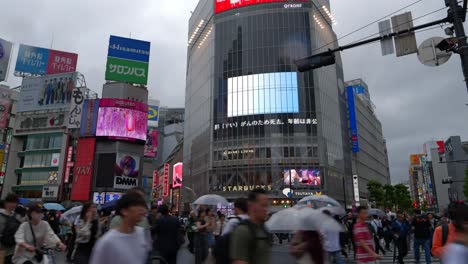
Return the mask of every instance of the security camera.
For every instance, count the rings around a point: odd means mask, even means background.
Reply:
[[[454,34],[454,28],[453,26],[451,27],[445,28],[445,30],[444,30],[446,35],[451,36],[455,35]]]

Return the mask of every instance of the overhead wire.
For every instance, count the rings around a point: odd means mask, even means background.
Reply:
[[[419,3],[420,2],[425,1],[423,0],[418,0],[414,2],[389,14],[381,18],[363,26],[335,40],[324,45],[323,46],[312,51],[312,53],[328,46],[337,42],[342,39],[347,37],[364,29],[374,24],[403,10]]]

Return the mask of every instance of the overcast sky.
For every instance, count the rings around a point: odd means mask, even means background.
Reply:
[[[161,100],[162,105],[177,107],[184,106],[187,27],[190,11],[194,9],[198,0],[175,1],[171,0],[84,0],[74,1],[52,0],[2,0],[2,18],[0,22],[0,38],[15,42],[15,59],[19,43],[79,53],[78,70],[85,75],[88,87],[101,93],[104,76],[109,35],[130,36],[134,38],[151,41],[150,75],[149,82],[150,97]],[[409,154],[421,152],[424,141],[435,139],[443,140],[452,135],[461,135],[463,139],[468,140],[468,95],[462,76],[459,58],[454,56],[447,64],[434,68],[421,65],[415,55],[398,58],[391,55],[382,58],[379,44],[373,44],[343,52],[345,79],[363,78],[368,84],[373,101],[377,108],[377,113],[383,125],[389,151],[390,164],[393,183],[408,179]],[[334,27],[339,37],[405,6],[414,1],[404,0],[332,0],[332,12],[339,23]],[[403,11],[413,11],[413,19],[444,7],[444,0],[423,0],[422,2]],[[340,41],[341,45],[357,40],[377,32],[377,25],[373,25]],[[418,44],[430,36],[444,36],[442,28],[417,34]],[[418,25],[445,16],[445,10],[414,21]],[[11,86],[20,85],[20,79],[10,74],[7,84]]]

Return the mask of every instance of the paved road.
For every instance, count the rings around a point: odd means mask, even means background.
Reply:
[[[289,255],[288,250],[288,245],[284,244],[282,245],[273,245],[271,259],[272,260],[271,264],[291,264],[295,263],[293,258]],[[178,258],[178,263],[185,264],[195,264],[194,256],[184,247],[179,251]],[[388,264],[393,263],[393,252],[387,252],[383,259],[378,262],[381,264]],[[416,263],[413,252],[410,252],[408,256],[404,259],[406,264],[412,264]],[[57,264],[63,264],[67,263],[65,259],[65,253],[58,253],[57,258]],[[213,259],[208,259],[205,264],[214,264]],[[432,259],[432,263],[437,264],[441,262],[436,259]],[[421,259],[421,263],[425,263],[425,259],[422,253]],[[355,263],[352,261],[347,259],[346,263],[350,264]],[[353,256],[352,252],[349,252],[349,256]]]

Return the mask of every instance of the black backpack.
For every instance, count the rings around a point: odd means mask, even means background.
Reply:
[[[446,243],[448,239],[449,232],[449,228],[447,224],[443,224],[442,226],[441,224],[442,232],[442,245],[443,247]]]
[[[1,235],[0,240],[1,245],[6,248],[10,248],[15,246],[16,244],[15,238],[15,234],[19,228],[21,224],[21,222],[17,220],[16,215],[14,215],[9,217],[1,213],[2,217],[3,217],[7,219],[5,223],[5,226]]]

